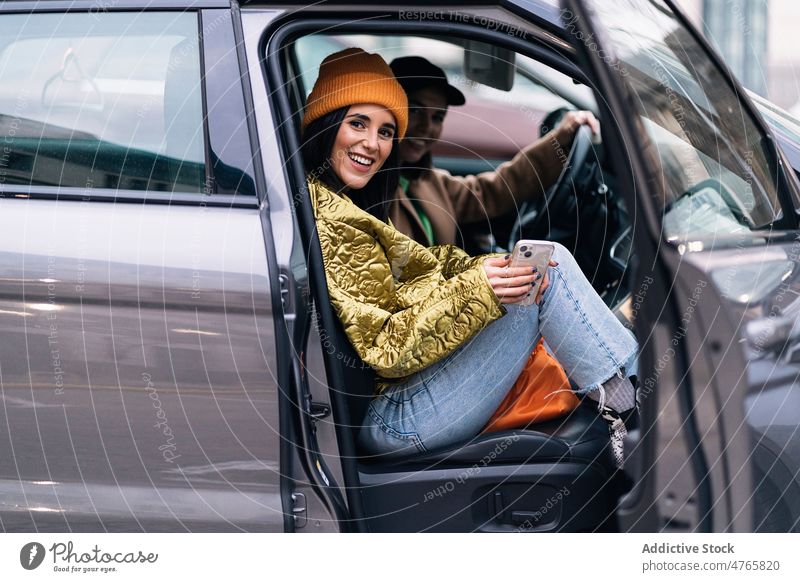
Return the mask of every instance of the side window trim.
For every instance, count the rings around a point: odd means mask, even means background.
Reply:
[[[243,85],[240,70],[240,56],[237,46],[235,27],[235,15],[231,9],[219,10],[202,10],[199,14],[201,61],[207,172],[205,188],[217,195],[235,195],[256,198],[256,163],[249,125]]]
[[[89,12],[93,14],[112,12],[122,12],[147,9],[151,11],[166,10],[186,9],[185,3],[178,3],[172,0],[52,0],[44,3],[39,0],[22,0],[24,1],[6,2],[0,3],[0,13],[23,13],[27,14],[48,12],[69,13]],[[192,0],[189,8],[195,10],[207,8],[230,8],[230,0]]]
[[[195,193],[179,192],[170,193],[153,191],[92,188],[88,190],[75,187],[2,185],[0,189],[0,199],[6,198],[57,200],[70,200],[96,202],[184,205],[236,208],[258,208],[258,200],[254,197],[235,195],[207,195]]]

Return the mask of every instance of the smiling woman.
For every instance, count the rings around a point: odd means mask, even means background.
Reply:
[[[327,56],[308,101],[303,122],[303,153],[331,304],[357,354],[379,377],[379,395],[371,401],[358,439],[363,452],[373,455],[403,456],[451,444],[473,436],[485,425],[521,372],[542,334],[581,392],[600,396],[604,419],[611,420],[621,463],[622,422],[618,415],[634,408],[634,389],[623,372],[634,370],[637,344],[593,290],[570,253],[562,245],[555,245],[554,261],[540,274],[535,267],[511,267],[509,256],[470,256],[454,245],[422,246],[386,222],[387,202],[392,201],[398,181],[396,142],[406,134],[409,110],[403,90],[382,57],[353,48]],[[534,305],[521,305],[536,283],[542,283]]]
[[[337,133],[333,148],[333,169],[349,189],[362,189],[383,165],[391,152],[396,128],[393,115],[385,108],[378,105],[368,104],[361,104],[350,107]]]
[[[308,98],[302,125],[305,138],[301,147],[302,156],[308,173],[341,191],[353,189],[360,191],[354,203],[382,220],[387,218],[391,192],[395,191],[399,180],[396,141],[404,136],[408,123],[408,105],[405,92],[395,80],[388,66],[379,55],[370,55],[359,49],[351,48],[329,56],[323,62],[317,82]]]

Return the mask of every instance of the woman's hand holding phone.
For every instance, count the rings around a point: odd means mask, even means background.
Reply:
[[[498,257],[487,259],[483,264],[492,286],[501,303],[516,303],[527,305],[534,303],[539,304],[544,292],[549,286],[548,267],[554,267],[558,264],[550,259],[555,249],[553,243],[545,241],[521,240],[516,243],[512,254],[502,258]]]
[[[519,303],[526,298],[539,274],[530,267],[510,267],[511,261],[511,255],[504,257],[490,257],[484,261],[483,266],[493,290],[501,303],[506,304]],[[547,281],[546,272],[543,280]],[[541,290],[536,301],[541,295]]]
[[[544,292],[549,285],[549,273],[546,269],[543,278],[543,279],[534,302],[538,305],[540,302]],[[558,263],[552,260],[548,262],[548,267],[554,267],[558,266]]]

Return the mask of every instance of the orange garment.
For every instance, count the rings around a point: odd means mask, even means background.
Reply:
[[[522,372],[483,430],[483,432],[492,432],[524,427],[531,423],[544,421],[566,415],[577,407],[580,401],[572,391],[569,381],[562,367],[557,361],[544,347],[544,341],[540,340],[528,360]]]
[[[381,105],[391,112],[395,119],[397,126],[395,137],[399,140],[404,137],[408,123],[408,100],[405,92],[389,66],[380,55],[366,52],[358,48],[349,48],[327,56],[320,66],[318,77],[306,103],[302,125],[303,133],[311,122],[341,108],[364,103]]]

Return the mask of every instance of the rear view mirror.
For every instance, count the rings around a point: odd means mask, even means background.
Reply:
[[[515,70],[515,61],[516,53],[510,50],[498,47],[487,43],[475,41],[468,41],[465,48],[464,65],[464,70],[466,78],[474,82],[483,84],[499,90],[510,91],[513,86]]]

